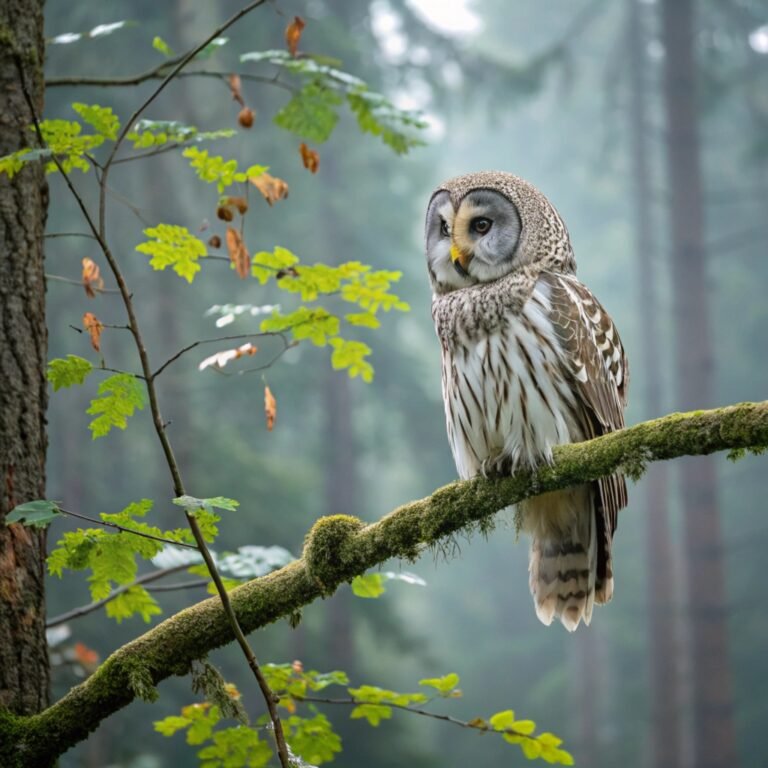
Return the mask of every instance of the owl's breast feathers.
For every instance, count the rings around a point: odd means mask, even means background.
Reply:
[[[592,294],[572,275],[523,269],[495,282],[459,290],[434,298],[433,315],[442,350],[443,390],[450,442],[459,473],[466,479],[485,469],[514,469],[551,460],[553,445],[585,439],[623,427],[623,408],[626,400],[627,370],[622,346],[613,323]],[[621,488],[605,487],[611,528],[615,528],[615,514],[626,500],[622,482]]]

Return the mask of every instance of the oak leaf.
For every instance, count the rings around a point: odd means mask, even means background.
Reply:
[[[318,171],[320,158],[318,152],[309,148],[305,143],[301,143],[300,147],[299,147],[303,165],[307,169],[314,174]]]
[[[226,241],[229,254],[230,260],[238,274],[243,279],[249,276],[250,269],[250,256],[239,232],[234,227],[228,226],[226,234]]]
[[[231,196],[224,199],[223,204],[229,207],[235,207],[242,216],[248,211],[248,205],[247,201],[244,197],[238,196]]]
[[[265,172],[256,177],[249,177],[249,181],[260,191],[270,206],[276,201],[286,198],[289,191],[288,184],[283,180]]]
[[[276,405],[276,400],[269,387],[270,386],[265,386],[264,400],[265,410],[266,424],[268,431],[272,431],[275,423],[277,406]]]
[[[287,25],[285,32],[285,38],[286,44],[291,56],[295,57],[296,55],[301,36],[306,23],[301,17],[295,16],[293,20]]]
[[[100,352],[100,339],[104,326],[92,312],[86,312],[83,316],[82,321],[84,326],[90,337],[91,343],[96,352]]]
[[[97,264],[91,259],[86,257],[82,259],[82,282],[86,295],[90,298],[95,298],[95,290],[103,290],[104,286],[104,282],[100,275],[100,270]]]

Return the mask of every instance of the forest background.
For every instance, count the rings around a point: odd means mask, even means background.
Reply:
[[[295,13],[308,21],[301,47],[328,54],[401,105],[424,110],[430,125],[423,146],[400,158],[345,119],[320,153],[320,171],[312,176],[301,165],[298,142],[270,122],[287,97],[266,85],[244,84],[257,122],[217,151],[266,163],[290,185],[289,199],[249,214],[249,246],[254,250],[282,244],[308,261],[331,263],[353,260],[405,272],[398,291],[412,312],[390,317],[370,339],[376,376],[370,385],[329,369],[326,350],[298,347],[265,373],[279,407],[274,431],[264,428],[262,379],[200,372],[192,354],[159,383],[180,461],[200,496],[225,494],[248,503],[249,513],[228,518],[217,547],[275,543],[299,554],[303,533],[321,514],[350,513],[372,521],[404,501],[422,497],[455,476],[444,432],[437,344],[432,330],[422,244],[423,215],[431,190],[447,176],[488,167],[511,171],[533,182],[551,198],[569,226],[582,280],[596,293],[620,327],[632,367],[629,424],[681,407],[675,383],[674,307],[689,286],[673,277],[669,226],[675,215],[668,179],[659,4],[651,2],[515,2],[421,3],[310,0],[256,14],[228,32],[230,43],[215,56],[216,69],[235,69],[235,53],[280,47],[286,22]],[[526,545],[502,525],[487,539],[460,540],[448,560],[426,556],[411,568],[427,586],[392,582],[380,600],[361,600],[344,587],[331,599],[308,606],[297,630],[282,622],[256,635],[260,659],[349,672],[351,677],[406,691],[421,677],[457,671],[466,694],[450,710],[467,719],[514,705],[559,735],[583,766],[659,766],[656,745],[670,741],[669,723],[660,718],[653,681],[662,661],[675,660],[665,693],[681,716],[674,726],[682,766],[694,755],[692,635],[685,530],[674,469],[669,479],[652,474],[631,491],[631,506],[622,515],[616,543],[617,593],[610,607],[596,612],[592,628],[573,635],[537,623],[527,590]],[[768,377],[764,256],[768,149],[768,3],[695,2],[695,34],[712,360],[712,401],[682,404],[701,407],[763,398]],[[718,478],[726,579],[723,615],[729,651],[718,662],[733,687],[732,707],[723,715],[733,723],[741,766],[761,766],[761,725],[768,713],[765,654],[768,620],[759,608],[761,546],[768,543],[760,458],[730,463],[722,456],[706,464]],[[113,512],[136,500],[135,479],[142,478],[142,496],[164,498],[168,483],[151,433],[138,425],[92,444],[87,437],[88,393],[71,389],[51,397],[48,495],[75,509]],[[163,55],[150,46],[155,34],[184,51],[239,6],[235,3],[49,3],[45,7],[48,38],[123,19],[139,22],[106,37],[48,47],[47,74],[124,75],[141,71]],[[282,297],[228,274],[188,286],[171,273],[153,273],[138,253],[124,265],[158,360],[191,340],[216,335],[214,304],[268,304]],[[399,765],[490,765],[525,763],[509,746],[423,718],[396,717],[374,730],[330,712],[345,741],[340,764],[391,765],[394,742]],[[152,732],[151,723],[192,700],[187,680],[164,682],[158,704],[134,703],[61,761],[63,766],[196,766],[194,750]],[[119,192],[139,209],[133,213],[115,201],[112,238],[133,248],[147,222],[200,220],[212,204],[179,157],[159,157],[120,176]],[[237,110],[220,81],[180,79],[146,117],[177,120],[209,129],[236,125]],[[89,304],[77,287],[49,281],[50,358],[89,347],[71,328],[91,308],[103,322],[121,323],[121,307],[110,293]],[[125,116],[137,99],[133,89],[56,88],[46,93],[45,117],[68,116],[72,100],[108,105]],[[138,617],[107,630],[98,612],[71,623],[72,637],[103,656],[146,629]],[[48,241],[47,272],[75,278],[88,247],[73,238]],[[49,615],[89,602],[84,581],[49,579]],[[47,230],[64,232],[82,228],[74,204],[54,186]],[[246,686],[244,666],[234,647],[212,654],[227,678]],[[662,550],[671,569],[662,603],[652,579]],[[661,606],[672,632],[660,650],[651,608]],[[189,592],[159,595],[167,615],[187,604]],[[69,666],[55,671],[54,699],[75,682]],[[644,139],[647,186],[638,192],[638,130]],[[652,493],[653,509],[669,512],[655,529],[646,506]]]

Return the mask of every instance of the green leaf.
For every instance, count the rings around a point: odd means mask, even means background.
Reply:
[[[428,686],[434,688],[438,691],[440,695],[444,697],[449,696],[454,696],[460,681],[459,676],[455,673],[450,673],[442,677],[423,679],[419,681],[419,685]],[[494,718],[502,715],[506,715],[507,713],[499,713],[490,719],[491,725],[495,727]],[[508,714],[513,718],[515,713],[508,711]]]
[[[59,158],[65,173],[77,168],[85,173],[90,169],[90,165],[85,156],[88,151],[101,145],[105,139],[105,135],[100,133],[93,135],[81,135],[82,127],[79,122],[57,119],[51,119],[40,122],[40,129],[45,146]],[[49,162],[46,167],[47,172],[55,172],[58,168],[53,162]],[[25,159],[31,159],[28,153]]]
[[[346,369],[350,378],[361,377],[367,384],[373,380],[374,373],[372,365],[363,358],[371,354],[372,350],[368,345],[362,342],[346,340],[339,338],[332,338],[329,343],[334,347],[331,359],[332,367],[336,370],[342,370]]]
[[[73,110],[79,114],[83,121],[90,125],[100,134],[111,140],[116,140],[120,124],[118,118],[110,107],[102,107],[98,105],[89,105],[77,102],[72,104]]]
[[[268,743],[260,738],[256,731],[244,726],[237,726],[217,731],[212,735],[212,744],[203,748],[197,753],[199,758],[203,761],[200,768],[261,768],[268,765],[272,755],[272,751]]]
[[[312,309],[305,307],[300,307],[294,312],[284,316],[277,308],[271,316],[262,321],[260,328],[264,332],[274,332],[290,330],[295,340],[309,339],[317,346],[325,346],[328,342],[330,337],[337,336],[339,329],[339,319],[322,308]]]
[[[46,374],[47,378],[52,384],[54,391],[58,391],[59,389],[82,384],[88,376],[93,370],[93,365],[86,359],[71,354],[65,359],[58,358],[49,361]]]
[[[346,321],[351,325],[372,328],[378,328],[381,324],[375,314],[368,312],[364,312],[362,313],[354,313],[346,314],[345,317]]]
[[[150,622],[152,616],[161,614],[162,610],[148,591],[140,585],[136,585],[114,598],[106,604],[106,613],[108,617],[116,619],[119,624],[124,619],[139,614],[146,623]]]
[[[313,765],[317,765],[332,761],[336,755],[342,751],[341,740],[338,734],[334,732],[330,722],[323,714],[319,713],[314,718],[304,718],[294,715],[284,721],[286,739],[291,747],[292,751],[305,761]]]
[[[112,376],[102,382],[98,389],[99,398],[92,400],[91,404],[86,413],[97,417],[89,424],[94,439],[107,435],[114,426],[124,430],[127,425],[127,419],[134,414],[135,409],[141,410],[144,406],[143,387],[139,380],[131,374],[121,373]]]
[[[224,138],[230,138],[236,135],[236,131],[232,129],[224,129],[206,132],[201,132],[195,127],[175,121],[165,121],[141,119],[135,125],[132,131],[127,134],[126,138],[133,142],[133,149],[143,149],[161,146],[170,142],[178,143],[199,142]]]
[[[392,709],[388,706],[377,704],[362,704],[355,707],[352,711],[350,717],[353,719],[358,719],[365,718],[371,726],[377,727],[383,719],[390,719],[392,716]]]
[[[18,505],[6,516],[5,520],[6,524],[15,523],[21,523],[29,527],[44,528],[48,526],[55,518],[61,514],[61,511],[55,502],[46,500],[35,500]]]
[[[202,499],[186,495],[172,499],[173,503],[186,509],[193,517],[201,510],[212,512],[214,508],[230,511],[235,511],[239,505],[238,501],[220,496],[216,497]]]
[[[252,165],[244,172],[238,172],[238,162],[234,159],[226,160],[221,156],[210,156],[207,150],[200,150],[195,147],[189,147],[182,152],[183,156],[190,159],[190,164],[200,179],[208,183],[216,183],[218,191],[222,193],[230,185],[236,182],[245,182],[251,177],[256,177],[268,170],[268,166]]]
[[[385,593],[384,578],[381,573],[371,573],[355,577],[350,584],[354,595],[363,598],[377,598]]]
[[[288,131],[314,142],[321,143],[327,140],[335,127],[339,118],[337,108],[342,102],[341,97],[332,90],[315,82],[311,82],[304,85],[280,111],[274,117],[275,124]]]
[[[163,270],[171,265],[176,273],[191,283],[200,268],[198,259],[207,256],[206,245],[198,238],[191,234],[187,228],[175,225],[159,224],[158,226],[144,230],[144,234],[154,239],[136,246],[137,251],[151,256],[150,265],[156,270]]]
[[[167,57],[170,58],[174,56],[174,52],[166,42],[159,36],[154,36],[152,43],[152,47]]]
[[[180,730],[188,727],[191,722],[188,718],[181,716],[169,716],[161,720],[154,722],[154,730],[165,736],[171,736]]]

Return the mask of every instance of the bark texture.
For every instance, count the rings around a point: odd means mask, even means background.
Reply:
[[[403,505],[369,526],[354,516],[336,515],[319,519],[307,536],[302,559],[232,591],[231,601],[243,631],[248,632],[292,614],[305,605],[334,592],[339,585],[392,557],[413,561],[429,546],[451,550],[452,536],[458,532],[489,531],[497,511],[529,497],[621,472],[637,479],[649,462],[689,455],[703,455],[718,451],[768,448],[768,401],[686,414],[675,414],[605,435],[588,442],[555,447],[553,464],[537,471],[494,480],[481,478],[449,484],[426,498]],[[18,718],[0,710],[0,764],[5,768],[33,768],[46,765],[97,728],[105,718],[137,698],[153,700],[157,683],[171,676],[188,674],[192,662],[234,639],[229,621],[217,596],[184,610],[113,653],[92,676],[42,713]]]
[[[40,711],[48,702],[49,672],[45,635],[44,576],[45,534],[16,525],[6,528],[4,518],[17,503],[45,496],[46,421],[47,387],[45,378],[47,339],[45,320],[45,282],[43,264],[43,234],[47,204],[47,187],[40,163],[30,164],[11,180],[0,175],[0,382],[0,707],[23,715]],[[43,79],[43,4],[41,0],[4,0],[0,5],[0,157],[34,143],[34,134],[28,127],[34,122],[20,85],[20,66],[38,112],[42,111]]]
[[[665,50],[664,87],[667,135],[667,159],[670,203],[671,265],[674,294],[674,329],[676,358],[677,408],[704,407],[713,401],[713,363],[704,237],[704,213],[694,53],[695,27],[693,0],[664,0],[662,7],[662,36]],[[682,499],[692,673],[694,765],[698,768],[736,767],[738,763],[733,716],[733,686],[728,650],[725,576],[716,469],[713,462],[684,460],[679,465]]]

